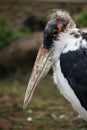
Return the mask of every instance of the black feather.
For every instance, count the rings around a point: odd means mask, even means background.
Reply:
[[[64,75],[64,76],[68,81],[68,82],[78,98],[82,106],[87,110],[87,49],[80,48],[79,50],[74,51],[70,51],[64,54],[61,54],[60,59],[61,70]],[[83,35],[84,37],[85,40],[87,37],[87,36]]]

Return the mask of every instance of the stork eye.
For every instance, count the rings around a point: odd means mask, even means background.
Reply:
[[[58,33],[59,32],[55,29],[54,31],[53,29],[53,37],[56,37]]]

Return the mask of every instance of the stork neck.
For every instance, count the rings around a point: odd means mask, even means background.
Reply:
[[[60,57],[61,53],[67,53],[69,51],[74,51],[78,49],[80,49],[78,48],[82,45],[80,45],[82,40],[82,38],[80,30],[77,28],[73,28],[75,29],[71,29],[64,31],[66,32],[61,32],[59,35],[58,39],[56,41],[55,40],[53,44],[54,48],[53,55],[53,59],[55,62],[58,61],[59,57]]]
[[[79,49],[82,39],[82,36],[80,30],[77,28],[73,28],[75,29],[70,29],[67,31],[61,34],[60,39],[60,41],[64,46],[62,53],[65,53],[69,51],[74,51],[78,49]]]

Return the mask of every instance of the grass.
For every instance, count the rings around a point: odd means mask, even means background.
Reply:
[[[24,130],[49,130],[47,129],[54,130],[86,130],[87,128],[87,123],[81,119],[77,118],[77,113],[73,110],[71,106],[61,95],[54,84],[52,80],[52,78],[50,74],[43,80],[42,80],[38,87],[37,91],[34,94],[30,104],[26,110],[23,110],[22,105],[23,104],[23,100],[28,79],[27,76],[13,77],[8,78],[0,80],[0,130]],[[32,121],[28,121],[28,117],[32,119]]]

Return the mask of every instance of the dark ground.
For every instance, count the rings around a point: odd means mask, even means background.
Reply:
[[[87,124],[85,121],[78,117],[77,113],[76,113],[68,102],[62,97],[54,84],[52,80],[52,77],[49,73],[48,75],[45,79],[41,81],[38,88],[33,97],[30,104],[26,110],[23,110],[22,104],[23,106],[23,100],[25,91],[27,84],[28,79],[27,76],[22,77],[20,76],[11,78],[7,78],[3,81],[2,79],[0,82],[0,130],[49,130],[47,129],[54,130],[87,130]]]

